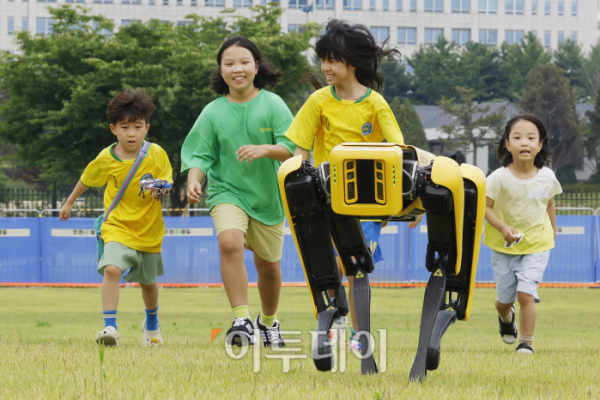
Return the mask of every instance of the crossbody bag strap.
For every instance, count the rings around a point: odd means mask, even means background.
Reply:
[[[151,144],[150,142],[146,141],[143,146],[135,160],[133,165],[121,187],[117,193],[111,204],[105,213],[104,218],[104,222],[106,222],[111,211],[115,209],[123,195],[133,178],[146,155]]]

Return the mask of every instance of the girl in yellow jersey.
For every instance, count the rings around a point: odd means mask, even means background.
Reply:
[[[289,139],[297,145],[294,155],[302,155],[306,160],[312,148],[316,166],[329,160],[331,151],[335,146],[344,142],[388,142],[404,144],[403,136],[394,115],[385,99],[377,91],[383,86],[383,76],[377,72],[382,57],[393,54],[400,54],[397,49],[384,50],[378,45],[368,29],[362,25],[351,25],[341,20],[330,20],[315,46],[316,53],[321,61],[321,69],[327,80],[327,85],[311,73],[304,75],[317,89],[299,111],[286,134]],[[382,222],[362,222],[366,238],[372,249],[375,262],[382,260],[381,252],[377,245]],[[354,329],[357,325],[352,293],[353,277],[349,276],[350,294],[350,303],[352,322],[351,349],[359,350],[360,343]],[[345,320],[341,319],[334,324],[334,328],[345,328]]]

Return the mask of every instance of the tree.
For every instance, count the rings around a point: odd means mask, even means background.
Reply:
[[[537,66],[531,74],[524,90],[521,105],[523,111],[536,115],[542,120],[548,132],[549,144],[554,153],[552,168],[555,172],[561,168],[581,159],[582,153],[582,133],[575,105],[573,90],[568,80],[564,76],[564,71],[556,66],[549,63]]]
[[[484,44],[472,42],[468,42],[461,53],[459,61],[460,79],[461,77],[459,86],[473,90],[474,101],[482,102],[504,97],[508,86],[508,81],[503,72],[499,51],[494,47]]]
[[[557,50],[554,53],[554,64],[558,67],[565,71],[564,74],[569,81],[575,92],[582,92],[579,94],[583,95],[583,89],[584,85],[583,78],[583,66],[584,58],[582,54],[582,47],[570,39],[567,39],[559,45]]]
[[[395,116],[403,135],[405,144],[414,146],[428,151],[430,150],[423,126],[419,117],[416,111],[409,100],[406,98],[402,104],[398,98],[394,98],[394,100],[390,103],[390,107]]]
[[[310,68],[302,52],[310,47],[309,41],[319,32],[316,24],[305,25],[302,33],[281,34],[278,21],[282,11],[279,7],[256,6],[253,18],[238,18],[228,27],[224,18],[211,18],[188,15],[195,21],[189,26],[175,26],[154,20],[122,27],[113,37],[101,35],[102,29],[113,30],[112,22],[100,16],[90,16],[81,7],[62,6],[49,10],[56,21],[53,34],[47,37],[30,35],[27,31],[18,33],[17,40],[24,55],[3,55],[6,62],[0,63],[0,90],[5,89],[10,97],[0,105],[0,139],[18,145],[20,157],[29,164],[51,173],[67,172],[74,181],[100,150],[114,142],[105,114],[106,106],[114,94],[126,88],[144,87],[154,99],[156,110],[151,119],[149,139],[164,148],[169,156],[174,170],[174,189],[171,196],[174,207],[183,207],[188,201],[180,196],[180,190],[186,179],[180,172],[180,150],[183,142],[204,106],[216,98],[210,87],[209,77],[216,69],[216,55],[224,39],[234,32],[252,39],[276,67],[284,71],[283,81],[274,90],[284,98],[301,92],[303,88],[299,81],[302,73]]]
[[[600,43],[593,46],[588,56],[583,59],[583,83],[586,90],[586,93],[590,98],[595,99],[599,92],[600,88]]]
[[[471,89],[466,89],[458,86],[456,89],[460,95],[460,102],[456,103],[454,98],[448,99],[442,99],[439,104],[446,113],[455,117],[455,123],[441,126],[441,130],[449,136],[444,142],[449,143],[455,148],[463,149],[465,153],[473,151],[473,165],[477,166],[477,150],[481,147],[489,145],[490,141],[497,137],[502,132],[504,117],[504,109],[495,113],[488,114],[490,106],[479,106],[474,100],[474,91]]]
[[[505,41],[502,45],[501,50],[505,74],[508,78],[510,83],[508,90],[507,95],[513,99],[518,99],[527,82],[529,73],[537,66],[551,61],[551,53],[545,51],[542,45],[533,32],[528,32],[524,39],[518,43],[509,46]]]
[[[594,110],[585,112],[590,122],[585,126],[584,133],[584,149],[587,157],[593,165],[594,173],[591,178],[595,183],[600,183],[600,93],[598,93],[596,97],[596,101]]]
[[[390,57],[386,57],[382,62],[380,71],[384,77],[384,85],[381,93],[388,102],[397,97],[402,99],[408,97],[413,94],[414,91],[413,78],[407,71],[405,66],[400,64],[397,59]]]
[[[439,40],[436,44],[429,46],[421,46],[418,51],[408,58],[408,62],[414,69],[415,100],[422,103],[429,104],[433,104],[438,102],[443,97],[449,98],[456,97],[456,87],[460,85],[461,81],[461,74],[459,66],[459,57],[456,42],[450,42],[441,35]]]

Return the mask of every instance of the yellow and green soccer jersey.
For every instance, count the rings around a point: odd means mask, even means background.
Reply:
[[[286,134],[289,139],[301,148],[308,150],[314,147],[315,167],[329,160],[330,153],[335,146],[345,142],[381,142],[385,140],[391,143],[404,144],[404,139],[395,117],[385,99],[378,93],[369,89],[364,97],[355,101],[342,100],[337,97],[333,86],[328,86],[314,92],[299,111]]]
[[[153,199],[149,192],[145,192],[145,198],[140,193],[140,182],[142,178],[149,174],[155,179],[161,179],[172,182],[172,168],[166,153],[161,147],[153,143],[117,206],[110,214],[107,221],[102,225],[102,237],[105,243],[110,242],[117,242],[136,250],[152,253],[157,253],[161,251],[164,229],[164,224],[161,208],[161,202]],[[104,200],[105,211],[108,208],[128,174],[135,160],[120,160],[113,152],[114,144],[102,150],[95,160],[87,166],[80,179],[83,184],[90,187],[101,187],[106,185]]]

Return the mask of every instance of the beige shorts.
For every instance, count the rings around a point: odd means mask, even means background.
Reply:
[[[212,208],[211,215],[218,236],[222,232],[228,229],[237,229],[245,233],[245,248],[254,252],[265,261],[272,262],[276,262],[281,260],[284,234],[284,222],[274,225],[266,225],[257,220],[252,218],[236,205],[223,203]]]
[[[104,268],[108,265],[113,265],[122,270],[124,282],[136,282],[146,285],[153,285],[156,281],[156,277],[164,275],[164,271],[161,253],[151,253],[139,251],[117,242],[106,242],[104,252],[99,262],[97,272],[104,276]]]

